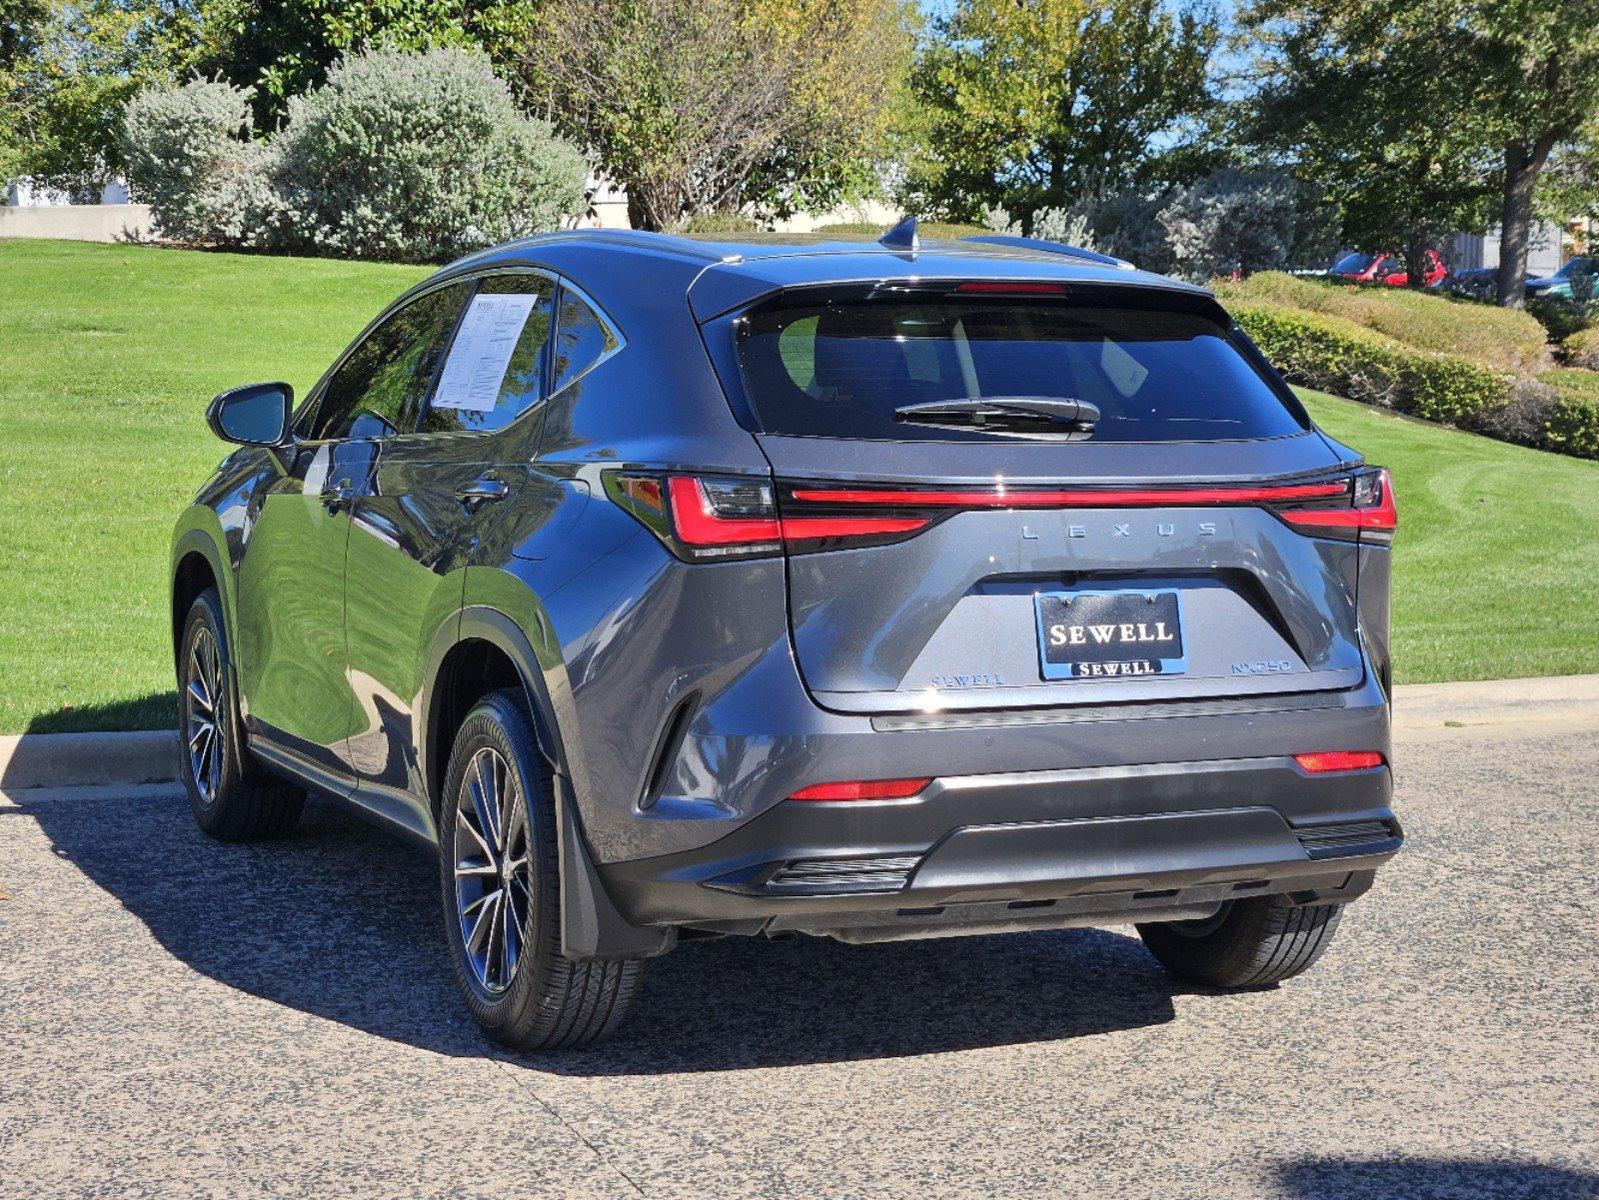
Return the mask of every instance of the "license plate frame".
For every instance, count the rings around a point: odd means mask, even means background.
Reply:
[[[1049,681],[1097,681],[1177,676],[1187,673],[1189,645],[1180,590],[1168,586],[1148,589],[1123,588],[1054,590],[1034,594],[1034,606],[1038,656],[1042,678]]]

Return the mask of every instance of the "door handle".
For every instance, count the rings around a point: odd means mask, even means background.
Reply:
[[[321,498],[325,508],[330,513],[337,512],[340,507],[349,503],[355,498],[356,493],[354,485],[351,479],[347,477],[342,479],[323,492]]]
[[[474,512],[483,504],[500,500],[508,495],[510,488],[504,481],[492,475],[485,475],[462,488],[455,493],[456,497],[465,507],[469,513]]]

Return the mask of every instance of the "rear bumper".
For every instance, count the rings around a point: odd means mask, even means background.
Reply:
[[[1388,768],[1310,776],[1285,756],[978,775],[939,779],[914,801],[833,803],[780,802],[713,843],[691,851],[604,865],[600,872],[619,911],[636,924],[689,926],[738,933],[808,932],[854,941],[1207,916],[1226,900],[1255,895],[1289,895],[1302,904],[1347,900],[1360,894],[1401,845],[1402,834],[1391,810],[1391,780]]]

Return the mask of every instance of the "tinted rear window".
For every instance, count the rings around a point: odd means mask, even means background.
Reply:
[[[1357,252],[1351,252],[1336,262],[1331,269],[1332,273],[1353,274],[1359,274],[1363,273],[1372,267],[1376,261],[1376,255]]]
[[[910,405],[963,398],[1048,397],[1091,401],[1102,415],[1091,437],[1105,441],[1178,441],[1251,439],[1293,435],[1305,428],[1218,323],[1198,313],[1140,307],[940,297],[923,303],[863,301],[769,308],[748,317],[738,344],[748,400],[761,430],[773,434],[896,440],[989,440],[1002,435],[974,430],[920,426],[895,420],[895,410]]]

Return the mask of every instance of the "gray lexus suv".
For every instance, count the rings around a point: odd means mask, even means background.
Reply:
[[[1387,474],[1323,433],[1210,293],[1065,245],[1003,236],[924,244],[909,221],[874,244],[734,244],[629,232],[573,231],[505,245],[453,263],[391,303],[296,406],[287,384],[250,384],[215,398],[207,420],[235,448],[178,521],[171,550],[172,615],[186,789],[200,827],[223,840],[282,835],[296,823],[307,789],[348,802],[438,850],[445,939],[466,1005],[490,1037],[519,1048],[571,1047],[607,1034],[623,1019],[645,960],[690,937],[814,935],[857,943],[1129,922],[1175,977],[1220,988],[1267,986],[1308,968],[1402,838],[1390,806],[1388,593],[1394,502]]]

